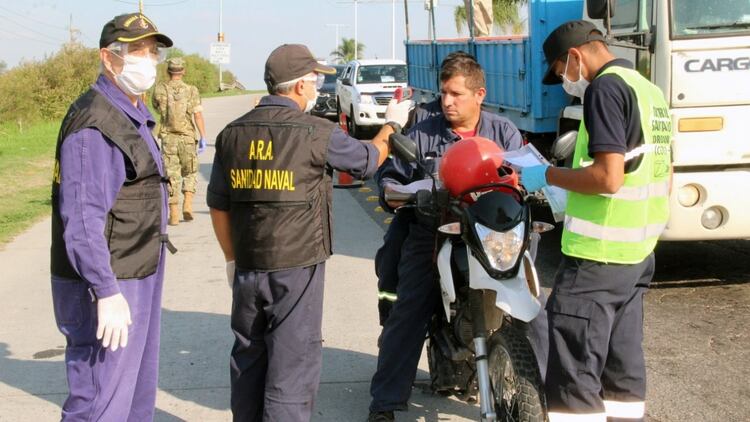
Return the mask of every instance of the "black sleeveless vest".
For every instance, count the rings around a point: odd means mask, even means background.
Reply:
[[[133,171],[128,171],[127,179],[119,192],[115,202],[107,217],[104,236],[107,241],[111,257],[110,264],[117,279],[143,278],[155,273],[159,262],[162,241],[167,237],[161,235],[162,192],[161,185],[163,179],[148,147],[130,119],[93,88],[73,102],[62,123],[57,141],[55,171],[52,187],[52,228],[51,275],[72,279],[82,280],[68,259],[63,235],[64,229],[59,209],[60,172],[59,167],[61,146],[68,136],[84,128],[93,128],[98,130],[121,150]]]
[[[327,259],[332,254],[332,171],[326,164],[329,139],[334,128],[334,123],[305,114],[296,109],[276,106],[260,106],[231,123],[222,131],[217,140],[217,153],[221,160],[229,187],[231,204],[230,212],[233,247],[238,268],[257,271],[274,271],[317,264]]]

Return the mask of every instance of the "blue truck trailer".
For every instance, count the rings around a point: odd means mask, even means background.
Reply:
[[[417,102],[428,102],[439,94],[439,69],[441,61],[451,52],[462,50],[475,56],[485,71],[487,86],[487,95],[484,102],[485,110],[501,115],[511,120],[531,140],[553,136],[557,133],[561,110],[570,103],[570,99],[559,85],[550,86],[542,84],[542,79],[547,67],[542,48],[543,42],[551,31],[564,22],[582,17],[583,0],[528,0],[528,34],[520,36],[422,40],[410,40],[405,43],[409,85],[413,88]]]

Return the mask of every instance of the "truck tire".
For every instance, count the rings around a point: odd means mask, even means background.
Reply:
[[[546,403],[543,393],[536,357],[527,338],[520,329],[510,324],[503,324],[502,328],[493,334],[490,340],[489,366],[490,380],[495,402],[495,409],[498,421],[533,422],[546,422]]]

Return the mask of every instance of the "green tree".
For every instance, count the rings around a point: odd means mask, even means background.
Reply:
[[[513,34],[520,34],[523,30],[523,24],[518,14],[518,6],[526,3],[526,0],[492,0],[493,6],[493,26],[500,28],[508,26]],[[468,32],[467,20],[468,22],[468,13],[465,5],[458,5],[454,11],[454,16],[457,32],[461,35],[465,28]]]
[[[332,51],[331,54],[334,58],[336,62],[341,63],[346,63],[350,61],[355,59],[354,55],[355,53],[355,40],[352,38],[343,38],[341,43],[336,50]],[[363,52],[366,46],[362,43],[357,43],[357,55],[356,59],[359,59],[363,58]]]
[[[185,73],[183,80],[187,83],[196,86],[200,93],[216,92],[218,89],[218,66],[209,62],[208,60],[196,54],[187,55],[181,50],[177,48],[171,48],[168,53],[167,58],[178,57],[182,57],[185,61]],[[167,80],[169,76],[166,69],[167,65],[166,62],[159,65],[158,70],[158,78],[157,83],[163,80]],[[223,83],[231,83],[235,80],[235,76],[228,70],[222,70]]]

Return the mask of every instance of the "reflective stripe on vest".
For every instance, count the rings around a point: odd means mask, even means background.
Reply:
[[[623,185],[615,193],[593,195],[569,192],[562,241],[562,252],[569,256],[610,263],[633,264],[640,262],[651,253],[668,220],[669,175],[671,170],[671,119],[668,106],[660,90],[634,70],[612,65],[599,75],[613,74],[622,79],[635,93],[639,111],[643,143],[625,154],[625,161],[642,158],[636,169],[624,175]],[[588,154],[589,139],[584,120],[580,127],[573,160],[573,168],[584,167],[594,162]]]
[[[663,223],[650,224],[646,226],[637,228],[624,228],[599,225],[585,220],[569,216],[565,216],[565,229],[572,233],[604,241],[631,242],[643,242],[649,239],[659,236],[667,224]]]
[[[608,400],[603,400],[607,417],[623,419],[642,419],[645,414],[645,402],[641,401],[637,402],[624,402]]]
[[[652,183],[644,186],[622,186],[615,194],[601,194],[601,196],[628,201],[644,201],[650,198],[659,196],[664,197],[669,197],[669,182],[665,181]]]

